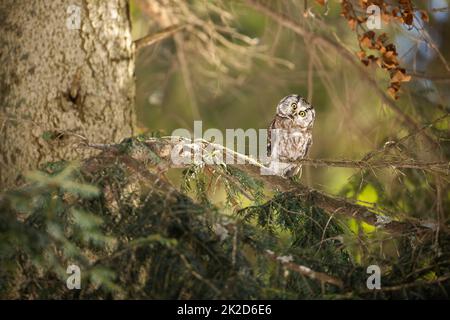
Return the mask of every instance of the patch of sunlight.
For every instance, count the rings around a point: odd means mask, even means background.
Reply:
[[[372,203],[376,203],[378,200],[378,194],[375,188],[370,184],[369,184],[364,187],[364,188],[358,195],[357,199],[360,204],[364,206],[371,207],[372,207]]]
[[[348,180],[354,172],[350,169],[333,169],[331,174],[327,174],[326,180],[327,182],[326,186],[326,190],[328,193],[335,194],[339,193],[348,183]],[[351,197],[355,194],[348,194],[345,196],[350,197]]]
[[[361,222],[360,226],[361,226],[362,229],[365,234],[372,234],[376,229],[376,227],[372,225],[365,222]]]
[[[241,194],[239,194],[238,197],[238,201],[239,201],[241,205],[240,206],[244,208],[250,206],[254,204],[254,201]],[[224,199],[226,196],[226,194],[224,194]]]
[[[445,118],[435,123],[434,126],[435,128],[440,130],[445,131],[450,129],[450,122],[448,118],[448,117]]]
[[[427,273],[422,277],[422,278],[427,281],[432,281],[437,279],[438,278],[435,272],[431,271]]]
[[[358,222],[355,220],[357,219],[351,218],[348,223],[348,226],[351,232],[355,234],[358,234],[359,229]]]
[[[353,258],[354,258],[356,263],[359,264],[363,263],[362,262],[362,257],[361,253],[356,253]]]
[[[364,234],[368,234],[366,235],[373,233],[376,229],[376,227],[370,224],[366,223],[362,221],[359,221],[353,218],[350,218],[348,222],[348,227],[351,232],[355,234],[358,234],[361,230]]]

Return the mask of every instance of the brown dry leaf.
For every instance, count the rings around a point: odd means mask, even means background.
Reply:
[[[411,76],[406,74],[405,69],[400,68],[396,48],[394,44],[389,42],[389,36],[385,33],[377,35],[374,31],[370,30],[360,35],[358,39],[361,50],[355,53],[361,62],[366,66],[374,63],[379,67],[388,72],[390,76],[390,83],[387,92],[393,99],[398,99],[398,95],[402,83],[407,82],[411,80]],[[398,0],[397,6],[388,5],[384,0],[358,0],[358,4],[355,4],[348,0],[342,0],[342,10],[341,14],[347,21],[351,29],[355,30],[357,26],[366,21],[365,17],[358,16],[353,9],[354,6],[359,5],[361,9],[366,9],[370,5],[378,5],[381,9],[382,19],[386,22],[390,22],[396,20],[412,26],[415,12],[411,0]],[[428,21],[428,14],[424,11],[420,11],[423,21]],[[366,49],[371,49],[373,54],[368,55]],[[324,1],[320,0],[316,0],[321,5]]]
[[[397,65],[397,63],[390,61],[383,60],[382,63],[382,68],[389,70],[394,69]]]
[[[371,39],[374,39],[376,34],[375,33],[375,32],[371,30],[366,32],[365,31],[364,36],[366,36]]]
[[[394,89],[390,87],[387,89],[387,93],[390,94],[388,95],[395,99],[398,99],[398,97],[396,93],[397,93],[397,90]]]
[[[388,69],[396,68],[395,67],[399,64],[397,59],[396,57],[396,53],[393,51],[388,51],[384,54],[383,55],[383,66]]]
[[[381,59],[379,59],[379,58],[375,61],[377,65],[381,68],[382,68],[382,63],[383,63]]]
[[[390,83],[390,87],[398,91],[400,90],[401,84],[399,82],[395,82],[391,81]]]
[[[373,41],[375,37],[375,33],[372,31],[366,31],[362,36],[360,40],[360,44],[368,48],[373,48]]]
[[[351,17],[348,21],[348,24],[352,31],[354,31],[356,27],[357,24],[357,20],[355,19],[351,19]]]
[[[372,42],[369,38],[365,37],[364,37],[360,40],[360,44],[365,47],[370,48],[372,47]]]
[[[386,45],[386,50],[388,51],[392,51],[396,53],[396,49],[395,45],[391,43],[391,44]]]
[[[424,10],[420,10],[421,19],[425,22],[429,22],[429,17],[428,13]]]
[[[392,17],[397,18],[398,18],[400,11],[401,10],[397,7],[394,7],[391,12]]]
[[[405,12],[403,15],[403,17],[404,23],[408,25],[412,25],[413,23],[413,14],[410,12]]]
[[[404,69],[397,69],[396,71],[391,74],[391,82],[408,82],[411,80],[411,76],[410,75],[406,75],[406,73]]]
[[[384,48],[383,44],[380,40],[376,40],[374,44],[373,45],[373,49],[379,50],[379,51],[383,48]]]
[[[315,0],[318,4],[324,6],[326,2],[326,0]]]
[[[395,55],[395,52],[393,51],[386,51],[384,55],[383,55],[386,60],[392,60]],[[386,48],[385,48],[386,50],[388,49]]]
[[[356,53],[359,59],[362,60],[364,57],[365,59],[366,53],[364,51],[360,51]]]
[[[378,41],[382,41],[380,42],[385,43],[388,39],[388,37],[386,33],[385,32],[381,34],[378,36]]]
[[[379,58],[374,56],[375,55],[370,55],[366,58],[373,62],[377,62]]]
[[[391,82],[390,86],[388,87],[387,92],[392,98],[397,99],[399,98],[397,94],[399,92],[400,88],[400,83],[396,82]]]

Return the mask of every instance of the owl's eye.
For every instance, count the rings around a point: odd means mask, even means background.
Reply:
[[[291,106],[291,107],[294,112],[297,108],[297,104],[296,103],[292,103]]]
[[[300,111],[299,114],[301,117],[305,117],[306,116],[306,112],[304,111]]]

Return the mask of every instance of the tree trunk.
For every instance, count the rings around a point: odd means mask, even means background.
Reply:
[[[127,0],[100,1],[96,0],[54,0],[50,1],[2,0],[0,6],[0,190],[11,187],[20,182],[20,174],[45,162],[75,159],[89,155],[90,150],[75,147],[82,136],[93,142],[114,142],[132,134],[134,119],[134,47],[131,36],[131,25]]]

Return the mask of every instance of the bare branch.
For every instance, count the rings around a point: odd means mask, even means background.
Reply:
[[[266,250],[266,255],[273,260],[279,262],[287,269],[298,273],[302,275],[312,279],[317,280],[323,283],[328,283],[337,286],[341,289],[343,286],[343,281],[335,277],[329,275],[325,273],[315,271],[307,267],[302,265],[296,264],[290,261],[289,257],[278,256],[273,252],[269,250]]]
[[[411,71],[407,71],[409,75],[410,75],[415,78],[429,80],[437,82],[450,82],[450,76],[446,75],[441,75],[443,76],[437,75],[429,75],[424,73],[420,73]]]
[[[403,284],[387,287],[383,287],[379,290],[384,292],[393,291],[398,291],[413,287],[420,286],[439,284],[440,284],[449,280],[450,279],[450,275],[446,275],[442,276],[437,278],[437,279],[429,281],[417,281],[410,283]],[[374,292],[372,291],[366,291],[369,292]]]
[[[167,38],[172,36],[178,32],[186,27],[185,25],[173,25],[175,26],[170,26],[160,31],[160,32],[148,35],[134,41],[135,45],[137,51],[143,48],[154,44]]]
[[[409,160],[401,161],[382,161],[372,162],[360,160],[337,160],[315,159],[304,159],[297,161],[298,163],[315,167],[330,167],[353,168],[358,168],[362,169],[369,168],[392,168],[397,169],[401,168],[406,169],[416,169],[423,170],[438,171],[443,172],[448,174],[450,167],[450,162],[426,162]]]
[[[193,141],[185,138],[168,136],[161,138],[150,138],[141,142],[145,146],[153,153],[157,155],[167,168],[173,167],[177,168],[186,167],[193,164],[195,159],[195,151],[201,155],[219,152],[222,156],[216,158],[232,160],[233,164],[228,166],[238,168],[248,175],[262,182],[269,188],[292,193],[312,202],[316,206],[333,215],[350,217],[393,232],[405,232],[434,231],[437,223],[431,222],[424,222],[411,219],[400,221],[388,216],[378,209],[360,205],[351,200],[332,196],[299,183],[276,175],[261,174],[263,170],[270,170],[254,159],[229,149],[223,146],[200,139]],[[149,158],[150,152],[135,152],[129,149],[128,153],[137,161],[147,163],[154,160]],[[223,165],[223,162],[200,157],[199,161],[206,165]],[[120,145],[105,145],[104,148],[109,148],[117,152],[121,151]],[[87,145],[99,149],[103,148],[98,144],[91,145]],[[177,158],[176,164],[173,158]]]

